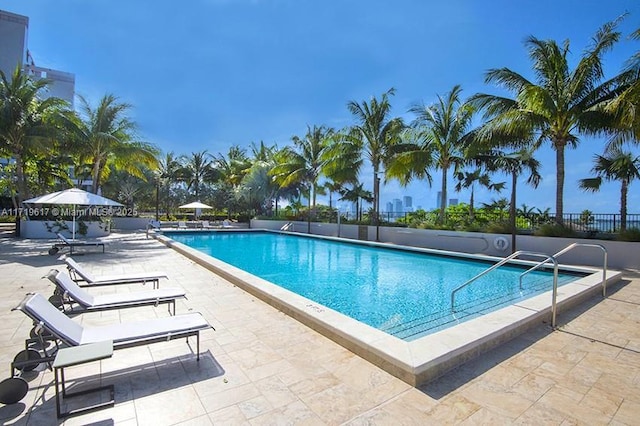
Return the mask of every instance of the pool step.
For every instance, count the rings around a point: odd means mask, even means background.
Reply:
[[[456,304],[456,312],[452,313],[450,309],[446,309],[427,316],[418,318],[405,322],[391,324],[386,326],[380,327],[382,331],[404,340],[413,340],[424,335],[446,328],[456,323],[459,323],[490,312],[501,306],[512,304],[517,301],[525,299],[538,292],[550,288],[550,284],[546,279],[538,282],[531,282],[526,284],[522,295],[520,292],[500,295],[493,295],[489,298]]]

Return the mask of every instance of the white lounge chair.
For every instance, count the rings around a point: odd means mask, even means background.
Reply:
[[[62,241],[55,243],[51,249],[49,249],[49,255],[55,255],[62,248],[69,248],[69,253],[73,255],[74,248],[81,247],[102,247],[103,254],[105,250],[105,243],[100,241],[94,240],[70,240],[60,233],[55,234]]]
[[[196,336],[197,342],[197,361],[200,357],[200,331],[213,328],[200,313],[185,314],[135,322],[98,326],[82,326],[68,317],[49,302],[43,295],[35,293],[27,295],[19,305],[13,309],[21,311],[56,339],[69,346],[76,346],[108,340],[112,340],[114,349],[119,349],[182,338]],[[40,358],[36,363],[49,361],[46,358]]]
[[[178,229],[187,229],[187,225],[185,221],[179,221],[178,224]]]
[[[159,282],[161,278],[168,278],[166,273],[157,271],[134,274],[114,275],[108,275],[95,277],[90,274],[84,269],[73,259],[69,256],[63,255],[58,259],[64,261],[67,266],[71,278],[78,283],[83,281],[87,283],[79,287],[85,287],[105,285],[130,284],[135,283],[141,283],[145,284],[148,282],[153,283],[153,288],[159,288]]]
[[[169,312],[174,316],[176,311],[176,298],[186,298],[185,290],[178,288],[167,288],[116,294],[93,296],[81,288],[65,273],[53,269],[45,276],[56,285],[60,292],[62,298],[61,303],[63,310],[65,303],[69,305],[72,312],[86,312],[97,311],[154,305],[167,304]]]

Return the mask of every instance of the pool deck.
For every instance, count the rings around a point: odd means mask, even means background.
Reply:
[[[624,271],[622,280],[609,288],[608,297],[594,296],[580,306],[557,316],[560,328],[554,332],[544,323],[416,389],[153,239],[145,239],[144,233],[110,235],[106,254],[94,252],[74,258],[96,275],[163,270],[171,277],[160,285],[184,287],[189,299],[177,303],[177,313],[201,312],[216,329],[202,333],[201,360],[198,364],[189,346],[180,340],[116,351],[112,358],[66,369],[67,381],[82,386],[99,381],[115,385],[115,407],[64,420],[67,425],[94,423],[126,425],[221,424],[239,425],[302,424],[506,424],[637,424],[640,414],[640,272]],[[48,242],[0,238],[0,361],[8,378],[10,361],[21,349],[32,325],[28,317],[12,310],[27,292],[37,291],[49,296],[54,289],[48,280],[39,279],[52,267],[61,267],[55,256],[47,256]],[[38,372],[25,373],[31,389],[21,403],[0,407],[0,423],[11,424],[56,425],[53,373],[40,367]],[[168,316],[163,306],[84,314],[78,319],[85,324],[100,324]],[[92,289],[96,293],[123,292],[149,288],[133,285]],[[79,397],[70,408],[100,402],[95,396]]]

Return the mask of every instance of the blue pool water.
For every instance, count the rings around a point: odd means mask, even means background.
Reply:
[[[433,255],[409,251],[265,232],[168,233],[167,236],[177,241],[369,325],[406,340],[411,340],[458,322],[535,295],[552,288],[552,272],[536,271],[525,276],[522,293],[519,287],[519,276],[525,269],[521,267],[504,265],[456,294],[456,315],[451,312],[451,292],[467,280],[491,266],[491,263],[449,256]],[[575,280],[578,276],[560,273],[559,285]]]

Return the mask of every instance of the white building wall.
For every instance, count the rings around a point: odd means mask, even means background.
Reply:
[[[75,75],[67,72],[36,66],[33,62],[33,58],[27,57],[27,42],[29,18],[9,12],[0,10],[0,68],[5,74],[10,79],[18,63],[28,73],[36,79],[47,78],[51,83],[44,97],[57,97],[67,101],[73,106],[75,93]]]
[[[22,65],[26,57],[28,20],[28,17],[23,16],[0,10],[0,69],[9,79],[18,64]]]

